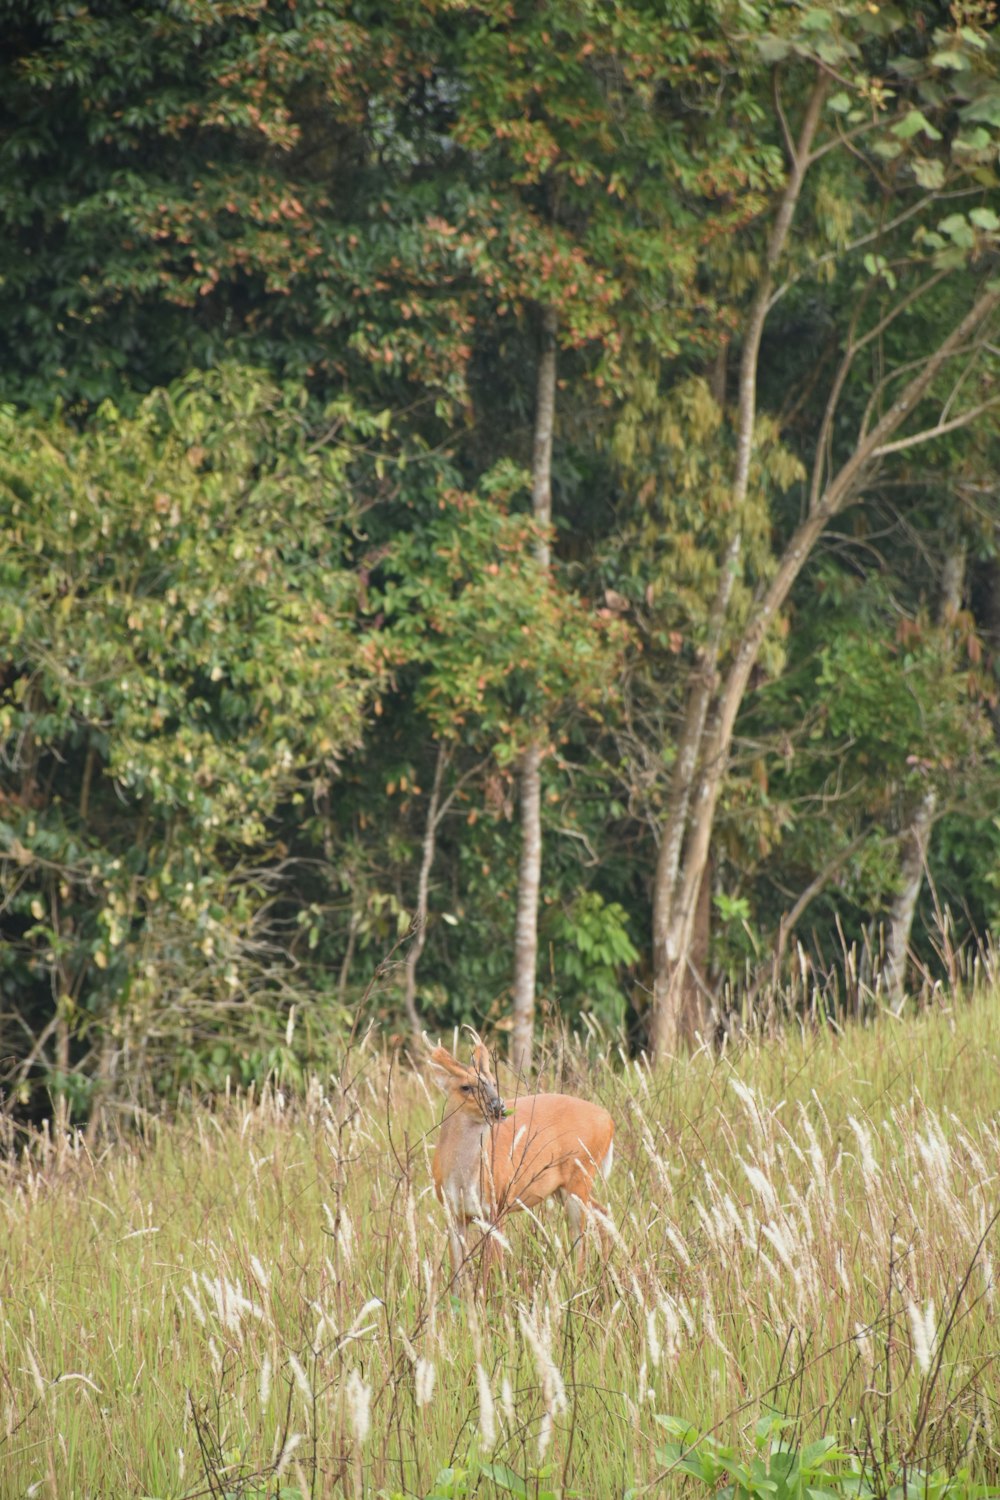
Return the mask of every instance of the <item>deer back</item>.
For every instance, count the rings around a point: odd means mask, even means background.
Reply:
[[[487,1160],[487,1192],[494,1214],[506,1208],[533,1207],[556,1192],[566,1192],[589,1204],[595,1174],[608,1168],[614,1132],[614,1121],[603,1107],[570,1095],[540,1094],[518,1098],[512,1113],[491,1128],[489,1140],[483,1144]]]

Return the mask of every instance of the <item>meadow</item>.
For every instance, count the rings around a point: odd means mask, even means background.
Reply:
[[[654,1496],[706,1492],[688,1472],[702,1463],[710,1486],[745,1475],[753,1493],[779,1497],[782,1451],[830,1472],[797,1491],[935,1494],[998,1484],[997,1216],[1000,1204],[1000,995],[986,994],[914,1017],[800,1031],[718,1056],[705,1052],[657,1070],[627,1059],[597,1030],[545,1050],[542,1083],[603,1101],[617,1120],[615,1169],[600,1193],[610,1214],[578,1280],[563,1213],[555,1205],[505,1223],[508,1253],[486,1296],[451,1282],[445,1218],[429,1184],[441,1098],[421,1072],[368,1039],[345,1052],[339,1072],[296,1096],[276,1081],[264,1091],[195,1103],[98,1146],[75,1134],[24,1139],[8,1121],[0,1193],[0,1496],[71,1500],[373,1496]]]

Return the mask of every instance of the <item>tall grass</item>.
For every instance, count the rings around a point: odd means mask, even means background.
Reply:
[[[722,1441],[748,1446],[763,1406],[791,1415],[802,1442],[834,1431],[887,1480],[900,1464],[967,1466],[981,1480],[1000,1481],[996,1430],[998,1213],[1000,1202],[1000,998],[993,993],[952,1011],[788,1037],[720,1059],[706,1053],[655,1072],[617,1056],[600,1036],[555,1047],[542,1082],[602,1100],[617,1119],[616,1168],[604,1191],[612,1221],[578,1282],[561,1212],[518,1215],[504,1229],[511,1249],[486,1298],[451,1286],[444,1215],[429,1186],[440,1095],[369,1042],[348,1054],[339,1075],[294,1100],[277,1089],[196,1107],[93,1155],[80,1138],[44,1138],[21,1150],[10,1129],[0,1200],[0,1496],[65,1500],[242,1495],[428,1495],[441,1468],[464,1468],[470,1493],[499,1493],[482,1464],[546,1489],[595,1496],[680,1493],[689,1482],[663,1460],[659,1413],[679,1416]]]

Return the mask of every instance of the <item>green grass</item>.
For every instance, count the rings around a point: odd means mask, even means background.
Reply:
[[[670,1414],[747,1456],[763,1410],[790,1416],[789,1438],[804,1445],[833,1432],[887,1482],[903,1464],[999,1481],[996,1271],[1000,1193],[1000,998],[994,995],[919,1018],[764,1042],[722,1061],[704,1054],[653,1074],[594,1044],[557,1048],[542,1081],[604,1101],[617,1121],[615,1170],[606,1189],[614,1240],[591,1250],[586,1278],[578,1283],[560,1210],[520,1216],[505,1229],[512,1249],[488,1299],[450,1288],[444,1217],[429,1187],[439,1096],[370,1046],[349,1054],[340,1077],[286,1102],[275,1092],[198,1107],[92,1156],[80,1140],[39,1142],[7,1162],[0,1187],[0,1496],[76,1500],[210,1496],[431,1494],[440,1469],[465,1470],[451,1490],[491,1496],[514,1474],[534,1493],[599,1495],[688,1493],[656,1415]]]

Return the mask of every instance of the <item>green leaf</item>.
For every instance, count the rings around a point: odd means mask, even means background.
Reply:
[[[939,222],[938,228],[952,240],[954,244],[963,248],[972,248],[975,243],[975,237],[968,221],[964,215],[957,213],[951,215]]]
[[[984,207],[977,207],[970,211],[969,218],[973,224],[982,229],[991,232],[997,231],[1000,227],[1000,217],[991,209]]]
[[[436,1476],[432,1491],[426,1496],[424,1500],[460,1500],[466,1491],[465,1481],[467,1476],[467,1471],[457,1467],[447,1467],[441,1469]]]
[[[912,108],[903,119],[891,127],[891,133],[900,140],[908,140],[922,131],[932,140],[941,140],[941,132],[937,130],[920,110]]]
[[[916,157],[911,165],[917,182],[926,189],[933,191],[943,186],[945,179],[945,170],[943,162],[936,158],[929,158]]]
[[[957,71],[968,70],[971,66],[970,60],[966,54],[952,49],[944,49],[932,55],[931,61],[934,66]]]
[[[655,1414],[654,1419],[655,1423],[675,1435],[682,1446],[690,1447],[700,1442],[702,1436],[699,1430],[688,1421],[665,1414]]]
[[[844,42],[832,37],[821,37],[814,45],[815,54],[825,63],[831,66],[841,65],[847,59],[857,55],[857,49],[853,43]]]
[[[515,1472],[505,1465],[501,1464],[483,1464],[480,1470],[500,1488],[510,1493],[526,1498],[528,1494],[526,1483]]]
[[[832,1436],[825,1436],[805,1446],[802,1451],[800,1461],[803,1472],[820,1464],[828,1463],[842,1456],[836,1438]]]
[[[996,126],[1000,126],[1000,91],[994,89],[960,110],[961,118],[968,121],[979,121]]]
[[[883,38],[888,36],[906,24],[907,17],[898,7],[890,5],[877,6],[873,4],[863,7],[858,16],[858,23],[867,34]]]
[[[758,40],[757,45],[760,54],[765,63],[772,64],[785,60],[791,52],[791,44],[783,38],[772,36],[766,36]]]
[[[992,138],[987,130],[981,126],[977,126],[969,131],[962,131],[952,142],[951,148],[953,153],[964,152],[973,153],[981,153],[992,149]]]

